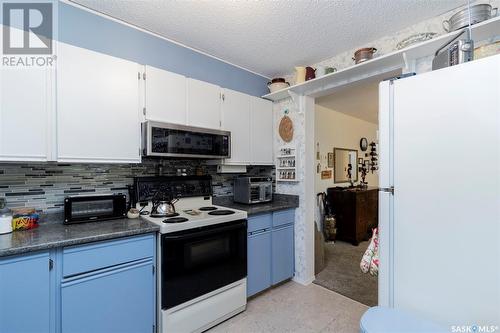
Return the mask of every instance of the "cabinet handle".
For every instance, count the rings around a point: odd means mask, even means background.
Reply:
[[[263,229],[256,230],[254,231],[249,233],[249,235],[254,235],[263,233],[269,230],[269,228],[265,228]]]
[[[121,264],[85,273],[74,275],[64,279],[61,284],[62,288],[68,287],[72,285],[97,279],[107,276],[123,272],[150,265],[154,265],[151,258],[146,258],[127,263]]]
[[[49,259],[48,265],[49,267],[49,271],[53,269],[54,263],[52,259]]]

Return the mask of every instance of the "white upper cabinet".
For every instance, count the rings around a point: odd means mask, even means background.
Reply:
[[[227,89],[223,90],[222,116],[221,117],[223,130],[231,131],[231,158],[224,161],[225,164],[248,164],[251,162],[250,155],[250,128],[249,124],[250,120],[250,96],[242,93]]]
[[[272,102],[261,98],[251,97],[250,122],[250,157],[252,164],[261,165],[269,165],[274,164],[273,157],[273,148],[274,144],[273,133],[273,117]]]
[[[188,106],[187,119],[188,125],[214,129],[219,129],[221,125],[221,89],[219,86],[205,82],[189,78],[187,81],[187,92],[188,96],[187,101]]]
[[[145,66],[145,76],[143,76],[145,87],[145,119],[179,124],[186,124],[187,105],[186,104],[186,79],[184,76],[153,67],[149,66]]]
[[[3,67],[0,72],[0,161],[46,161],[51,159],[51,130],[53,111],[53,70],[42,68],[9,68]]]
[[[70,45],[58,43],[57,92],[57,159],[61,161],[76,162],[133,163],[140,162],[140,124],[139,111],[140,107],[139,94],[139,66],[135,63]]]

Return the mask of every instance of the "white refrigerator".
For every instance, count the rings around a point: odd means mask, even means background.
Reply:
[[[380,168],[379,217],[380,243],[379,305],[404,309],[450,327],[493,326],[500,326],[500,54],[467,63],[397,80],[382,82],[379,88],[379,164]]]

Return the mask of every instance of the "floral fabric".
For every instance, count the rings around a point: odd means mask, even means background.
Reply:
[[[378,245],[379,241],[378,234],[378,228],[373,228],[373,235],[371,239],[370,243],[361,260],[360,264],[360,268],[363,273],[369,273],[373,276],[378,276],[378,272],[379,260],[378,250],[379,246]]]

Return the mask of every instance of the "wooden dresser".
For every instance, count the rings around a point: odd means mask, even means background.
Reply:
[[[327,197],[337,221],[337,239],[350,242],[354,245],[358,245],[361,241],[370,239],[371,233],[371,229],[378,225],[378,188],[370,187],[366,189],[352,188],[339,189],[341,188],[327,188]]]

